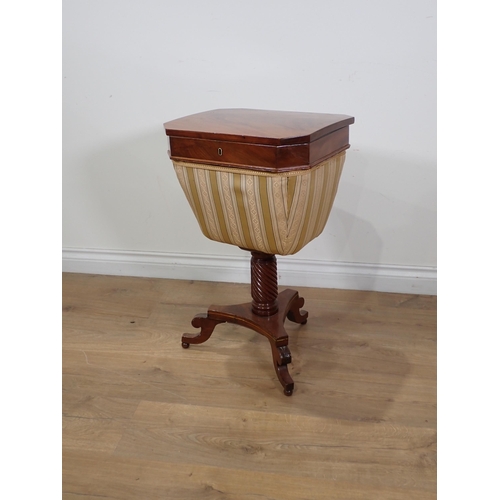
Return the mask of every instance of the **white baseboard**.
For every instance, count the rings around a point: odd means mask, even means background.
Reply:
[[[244,255],[239,257],[151,252],[80,249],[63,249],[62,271],[67,272],[132,276],[209,281],[249,283],[250,277],[250,259]],[[282,257],[278,256],[279,285],[378,291],[385,292],[437,295],[437,269],[430,267],[404,266],[317,261],[298,259],[292,256]]]

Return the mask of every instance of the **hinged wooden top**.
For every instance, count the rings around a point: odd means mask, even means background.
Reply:
[[[336,130],[354,123],[354,118],[349,115],[246,109],[218,109],[191,115],[168,122],[164,124],[166,134],[170,136],[199,138],[204,139],[215,139],[248,143],[276,145],[301,144],[313,141]]]
[[[354,122],[354,118],[349,115],[245,109],[217,109],[188,116],[164,123],[165,132],[170,138],[171,158],[175,160],[234,166],[274,172],[286,170],[308,169],[323,160],[348,148],[348,126]]]

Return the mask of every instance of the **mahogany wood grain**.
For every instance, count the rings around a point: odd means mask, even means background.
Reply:
[[[336,114],[278,111],[247,109],[218,109],[191,115],[165,123],[164,126],[167,136],[188,137],[202,139],[215,139],[229,141],[274,145],[297,144],[312,142],[338,129],[346,127],[355,122],[354,118],[348,115]]]
[[[226,166],[233,166],[273,172],[308,169],[325,159],[349,148],[349,125],[354,122],[354,118],[344,115],[238,109],[226,109],[209,111],[174,120],[163,125],[170,140],[170,157],[176,160]]]

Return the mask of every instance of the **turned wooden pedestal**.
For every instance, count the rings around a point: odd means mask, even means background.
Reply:
[[[296,291],[288,289],[278,294],[277,266],[275,255],[252,251],[251,266],[251,290],[252,302],[235,305],[221,306],[211,305],[206,313],[196,315],[192,321],[193,327],[202,329],[199,334],[183,334],[182,339],[182,347],[187,348],[192,344],[199,344],[208,340],[217,325],[225,322],[237,324],[251,329],[266,337],[270,342],[274,366],[277,376],[284,389],[284,394],[288,396],[293,395],[294,383],[288,371],[288,365],[291,361],[291,355],[288,345],[288,335],[284,327],[284,322],[286,318],[296,323],[303,324],[307,322],[308,312],[299,310],[304,304],[304,299],[300,297]]]

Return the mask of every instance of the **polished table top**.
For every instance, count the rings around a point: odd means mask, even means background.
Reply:
[[[172,136],[212,139],[216,137],[222,140],[275,145],[296,144],[312,142],[325,135],[354,123],[354,118],[349,115],[317,113],[244,109],[217,109],[191,115],[168,122],[164,124],[167,135]]]
[[[170,155],[173,160],[230,166],[273,172],[308,169],[349,147],[349,126],[354,122],[354,118],[348,115],[247,109],[217,109],[188,116],[164,123],[165,132],[170,137]]]

